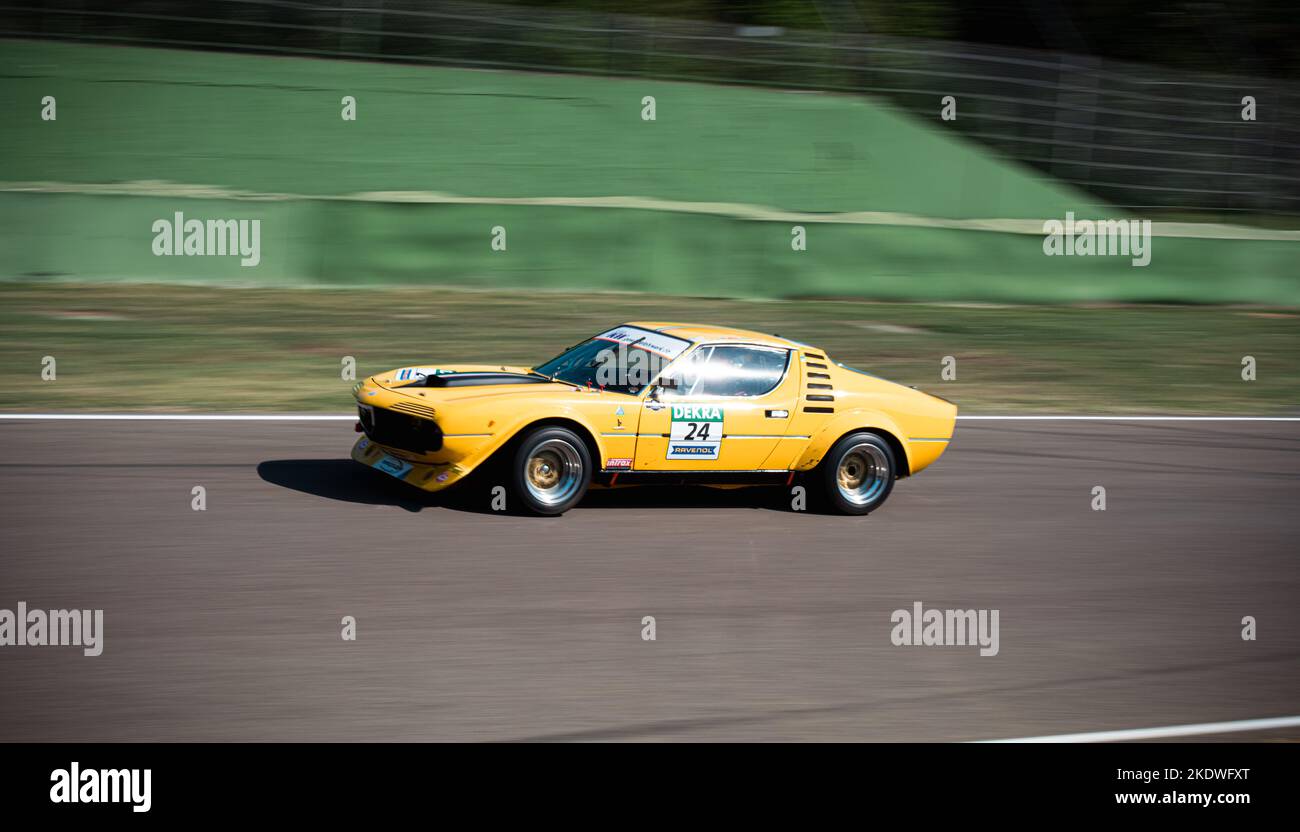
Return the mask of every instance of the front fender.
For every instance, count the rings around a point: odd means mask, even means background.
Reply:
[[[591,440],[596,453],[592,463],[598,468],[602,467],[608,453],[600,433],[579,409],[571,406],[563,405],[550,407],[543,410],[532,410],[511,421],[507,427],[496,435],[470,459],[464,462],[471,469],[481,464],[531,426],[535,424],[562,421],[574,423],[583,430]]]

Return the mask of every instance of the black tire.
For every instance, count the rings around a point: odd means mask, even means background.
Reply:
[[[518,507],[527,513],[546,516],[560,515],[579,502],[585,494],[592,478],[593,466],[590,454],[584,441],[572,431],[561,427],[540,427],[525,435],[519,442],[507,469],[507,478],[511,507]]]
[[[857,432],[844,437],[837,442],[823,460],[816,475],[820,501],[826,509],[835,513],[851,515],[866,515],[883,505],[893,488],[897,471],[895,455],[887,442],[879,435],[867,432]]]

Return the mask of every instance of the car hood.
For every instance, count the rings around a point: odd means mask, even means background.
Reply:
[[[569,384],[552,382],[532,373],[529,367],[495,364],[448,364],[405,367],[375,375],[371,380],[377,385],[398,394],[426,400],[433,399],[448,402],[471,398],[523,396],[555,391],[571,391],[575,388]]]
[[[425,364],[406,366],[375,374],[374,380],[387,388],[392,389],[408,385],[423,378],[472,373],[505,373],[525,375],[532,371],[529,367],[511,365],[491,364]]]

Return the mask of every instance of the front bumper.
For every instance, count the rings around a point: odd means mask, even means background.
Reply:
[[[399,456],[397,451],[388,449],[363,435],[355,443],[351,453],[352,459],[425,491],[434,492],[447,488],[464,478],[468,470],[455,463],[427,463],[410,461]]]

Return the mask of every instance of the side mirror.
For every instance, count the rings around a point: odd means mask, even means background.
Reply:
[[[679,389],[679,380],[673,377],[661,377],[655,384],[650,396],[655,400],[659,400],[661,391],[675,391]]]
[[[661,377],[651,386],[646,398],[651,401],[660,401],[660,392],[664,390],[677,390],[679,385],[677,378],[665,377]]]

